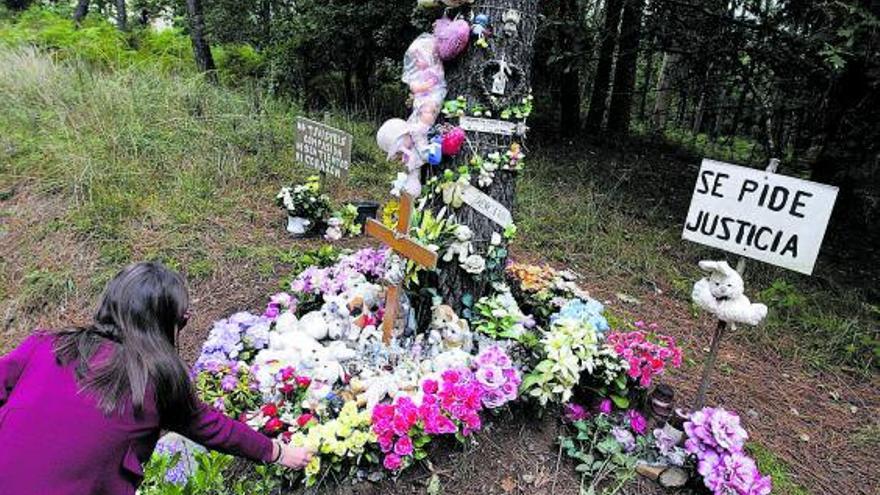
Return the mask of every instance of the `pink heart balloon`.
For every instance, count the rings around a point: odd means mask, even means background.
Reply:
[[[434,33],[437,43],[437,51],[440,58],[444,61],[452,60],[462,53],[467,47],[470,37],[470,25],[465,21],[460,19],[453,21],[447,18],[442,18],[435,22],[434,27]]]

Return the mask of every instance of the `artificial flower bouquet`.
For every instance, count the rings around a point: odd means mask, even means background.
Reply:
[[[745,450],[745,442],[749,436],[741,425],[739,416],[735,413],[719,408],[707,407],[693,413],[684,425],[687,438],[684,444],[685,451],[696,459],[698,473],[707,487],[713,494],[720,495],[732,494],[741,495],[767,495],[771,493],[772,483],[769,476],[763,476],[759,471],[755,462]]]
[[[331,210],[330,198],[321,192],[320,178],[316,176],[309,176],[304,184],[300,184],[289,187],[282,187],[276,197],[277,204],[286,210],[289,218],[288,225],[288,231],[295,235],[304,235],[312,231],[325,220]]]

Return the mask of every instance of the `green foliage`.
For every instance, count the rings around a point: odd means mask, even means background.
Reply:
[[[794,480],[789,467],[785,462],[780,459],[771,451],[762,445],[751,441],[747,446],[747,451],[754,458],[761,473],[772,478],[773,490],[773,494],[784,495],[809,495],[808,491],[802,487]]]
[[[770,309],[766,325],[766,333],[780,339],[794,331],[798,336],[798,351],[802,358],[819,367],[836,366],[852,366],[865,373],[876,367],[880,356],[880,314],[877,307],[864,303],[859,295],[849,291],[838,292],[830,290],[819,292],[804,292],[785,280],[776,280],[760,293],[757,299],[767,304]]]
[[[636,449],[632,452],[625,452],[622,445],[615,439],[611,432],[616,425],[608,415],[597,415],[590,418],[573,423],[573,436],[560,436],[559,441],[562,451],[577,463],[575,469],[582,477],[581,493],[588,494],[602,493],[608,495],[613,495],[629,480],[635,476],[635,465],[641,454],[648,450],[648,437],[636,437]]]
[[[191,42],[185,32],[178,28],[160,30],[138,27],[129,32],[121,32],[109,21],[98,16],[88,16],[78,28],[70,18],[69,13],[35,7],[15,17],[11,22],[0,23],[0,46],[13,47],[32,45],[49,50],[57,61],[71,60],[84,62],[103,69],[118,69],[136,66],[149,66],[168,72],[195,74],[195,68]],[[246,44],[229,44],[212,47],[221,80],[232,85],[240,85],[263,75],[265,71],[265,58],[251,46]]]
[[[145,467],[145,478],[138,492],[143,495],[268,495],[277,493],[280,485],[279,478],[273,475],[272,469],[266,466],[254,466],[245,473],[236,472],[235,458],[216,452],[193,452],[195,466],[189,478],[179,485],[166,479],[168,472],[176,467],[181,460],[180,453],[170,455],[154,454]]]
[[[21,298],[25,307],[29,310],[38,310],[46,305],[57,306],[64,302],[68,296],[72,295],[75,290],[75,285],[70,271],[55,271],[45,268],[40,268],[27,272],[24,277]]]

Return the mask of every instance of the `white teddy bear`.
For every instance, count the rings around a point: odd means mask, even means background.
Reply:
[[[348,308],[347,301],[343,296],[331,296],[325,298],[325,302],[320,310],[320,314],[324,322],[327,331],[325,336],[333,340],[337,340],[343,338],[349,330],[351,325],[350,312]]]
[[[692,292],[692,300],[700,308],[714,315],[720,320],[734,324],[739,323],[751,325],[757,325],[767,316],[768,310],[766,305],[758,303],[752,303],[744,294],[744,281],[738,272],[732,268],[724,261],[702,261],[698,264],[702,270],[710,272],[708,276],[695,283]]]

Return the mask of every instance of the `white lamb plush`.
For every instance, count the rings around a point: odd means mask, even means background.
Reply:
[[[724,261],[702,261],[698,264],[702,270],[709,272],[708,276],[695,283],[692,292],[692,300],[700,308],[714,315],[720,320],[734,324],[739,323],[751,325],[757,325],[766,317],[768,310],[766,305],[758,303],[753,304],[744,294],[744,281],[738,272],[732,268]]]

